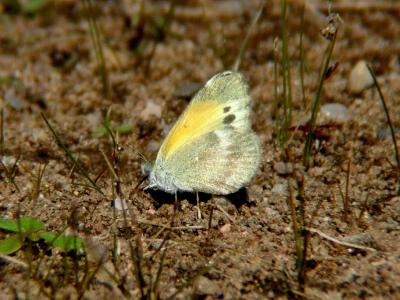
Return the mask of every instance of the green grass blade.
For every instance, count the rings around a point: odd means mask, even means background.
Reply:
[[[321,103],[321,97],[323,85],[325,80],[325,76],[328,69],[333,51],[337,35],[336,30],[333,37],[330,41],[325,52],[323,62],[321,68],[317,89],[314,100],[312,106],[312,111],[311,118],[309,122],[309,127],[304,148],[303,157],[303,165],[307,168],[309,167],[309,163],[311,151],[312,144],[314,139],[314,130],[320,107]]]

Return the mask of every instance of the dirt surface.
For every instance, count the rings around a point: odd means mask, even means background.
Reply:
[[[302,168],[306,122],[317,87],[319,71],[328,42],[320,32],[327,25],[328,1],[309,1],[304,16],[304,102],[302,96],[300,70],[301,1],[294,1],[287,7],[293,102],[291,138],[287,146],[288,164],[275,136],[279,118],[273,118],[276,88],[281,92],[281,77],[274,81],[274,61],[280,69],[281,55],[280,1],[268,1],[260,19],[250,36],[240,69],[249,82],[252,99],[253,125],[261,140],[263,151],[262,164],[247,188],[227,197],[201,195],[202,220],[197,219],[196,196],[189,194],[180,194],[172,231],[167,229],[174,215],[174,196],[143,190],[142,156],[152,160],[168,130],[186,106],[193,90],[212,76],[232,66],[252,21],[260,6],[258,1],[177,1],[173,11],[168,1],[144,1],[144,11],[138,25],[140,1],[97,1],[88,14],[83,2],[71,0],[50,2],[34,14],[15,10],[11,4],[2,4],[0,44],[1,107],[4,113],[3,165],[10,169],[18,161],[13,185],[3,166],[0,170],[0,216],[7,219],[26,214],[41,219],[49,230],[73,232],[87,240],[87,256],[66,255],[55,249],[28,246],[0,261],[0,291],[2,299],[77,299],[137,299],[140,295],[136,260],[140,262],[148,294],[162,264],[158,291],[160,298],[239,299],[400,299],[400,198],[397,193],[397,168],[393,144],[376,89],[350,90],[350,75],[358,61],[365,60],[373,67],[386,99],[394,125],[398,127],[400,87],[400,10],[395,1],[363,1],[366,6],[357,6],[357,1],[337,1],[331,11],[339,13],[338,34],[331,63],[337,67],[325,82],[322,94],[322,103],[340,103],[348,110],[336,117],[318,119],[318,140],[313,144],[310,169]],[[305,224],[309,232],[304,276],[299,280],[290,199],[299,207],[305,203]],[[89,14],[95,16],[102,38],[109,92],[105,96],[89,28]],[[46,117],[104,194],[93,189],[57,144],[41,114]],[[112,129],[122,124],[130,131],[117,133],[118,149],[114,158],[111,138],[98,133],[110,108]],[[113,193],[113,177],[103,156],[116,163],[120,182]],[[33,275],[20,263],[30,261],[37,272]],[[44,174],[38,191],[37,177],[45,164]],[[121,202],[128,206],[128,210],[121,209]],[[354,79],[362,80],[365,72]],[[211,228],[207,229],[212,211]],[[358,249],[342,242],[356,244]]]

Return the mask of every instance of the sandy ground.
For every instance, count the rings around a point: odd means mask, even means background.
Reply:
[[[139,258],[146,282],[154,281],[161,260],[163,265],[158,290],[160,298],[201,299],[400,299],[400,199],[398,195],[397,167],[387,121],[375,88],[364,88],[365,68],[351,81],[351,74],[358,61],[366,61],[374,68],[389,108],[394,126],[399,128],[400,97],[400,12],[396,2],[370,1],[375,7],[350,5],[331,9],[340,14],[337,39],[331,63],[337,67],[323,85],[322,103],[340,103],[345,110],[338,115],[318,117],[318,141],[312,147],[311,167],[306,171],[301,165],[306,133],[303,129],[316,91],[319,71],[328,42],[320,33],[327,23],[326,17],[328,6],[327,1],[309,1],[304,17],[305,97],[303,102],[300,74],[301,1],[293,1],[288,10],[289,51],[291,59],[293,106],[292,136],[286,148],[290,162],[285,165],[283,153],[276,140],[277,118],[273,118],[275,97],[274,60],[280,65],[280,1],[269,1],[250,38],[240,69],[249,82],[252,99],[253,125],[262,142],[263,154],[261,166],[247,188],[227,197],[201,195],[202,220],[197,219],[196,197],[188,193],[179,196],[173,231],[161,227],[170,224],[174,209],[173,196],[143,190],[142,157],[153,160],[168,130],[186,106],[193,90],[215,74],[230,68],[238,54],[240,46],[260,5],[259,1],[177,1],[174,12],[169,14],[169,1],[145,1],[143,20],[136,26],[140,4],[134,1],[98,1],[93,10],[101,31],[110,94],[104,95],[84,5],[80,1],[64,0],[49,5],[31,15],[21,12],[14,13],[8,4],[2,4],[0,39],[0,104],[4,113],[4,147],[1,160],[9,169],[19,158],[13,185],[2,166],[0,170],[0,218],[16,218],[19,214],[40,218],[49,230],[74,232],[87,240],[89,263],[81,256],[67,255],[44,246],[25,247],[10,257],[23,263],[29,259],[38,271],[31,279],[28,271],[15,262],[0,259],[0,298],[111,299],[138,298],[140,293],[130,244]],[[289,204],[291,198],[299,208],[301,201],[305,204],[305,224],[309,230],[306,263],[306,281],[303,287],[298,282],[295,241]],[[59,147],[40,114],[45,115],[102,190],[103,195],[91,188]],[[118,160],[113,160],[111,138],[96,133],[111,108],[111,127],[125,125],[131,130],[117,135]],[[112,176],[101,150],[116,163],[121,182],[119,194],[128,206],[125,219],[120,202],[113,206]],[[39,169],[46,165],[38,193],[36,185]],[[166,33],[156,26],[165,20],[169,23]],[[213,209],[211,227],[207,230],[213,205],[224,209]],[[334,1],[339,5],[350,1]],[[360,246],[351,248],[346,242]],[[348,202],[347,214],[343,203]]]

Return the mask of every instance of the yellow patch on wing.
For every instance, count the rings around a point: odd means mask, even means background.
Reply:
[[[164,141],[160,150],[160,153],[165,157],[172,154],[182,146],[202,135],[210,132],[214,130],[220,125],[223,112],[223,107],[215,101],[204,101],[192,102],[183,114],[178,120]]]

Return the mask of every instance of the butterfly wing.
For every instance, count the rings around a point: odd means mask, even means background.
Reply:
[[[166,169],[170,170],[174,169],[174,182],[179,190],[190,191],[199,191],[214,194],[227,194],[235,192],[245,185],[254,175],[258,167],[260,160],[261,150],[258,138],[254,132],[249,131],[245,132],[240,132],[228,127],[228,129],[219,129],[201,136],[185,147],[182,148],[166,162]]]
[[[250,121],[250,112],[249,107],[250,99],[248,93],[248,88],[241,74],[236,72],[227,71],[216,75],[208,81],[204,87],[196,94],[186,109],[171,130],[164,141],[159,151],[158,156],[167,157],[174,154],[174,152],[187,145],[200,136],[213,131],[225,125],[229,125],[240,131],[248,130],[251,126]]]
[[[196,94],[187,108],[167,136],[158,153],[154,168],[150,176],[151,186],[157,186],[166,191],[173,192],[177,190],[199,191],[222,194],[236,191],[253,176],[260,159],[260,146],[257,137],[251,129],[250,112],[250,99],[247,85],[241,74],[237,72],[228,71],[216,75],[208,81],[204,87]],[[232,173],[230,180],[225,180],[228,172]]]

